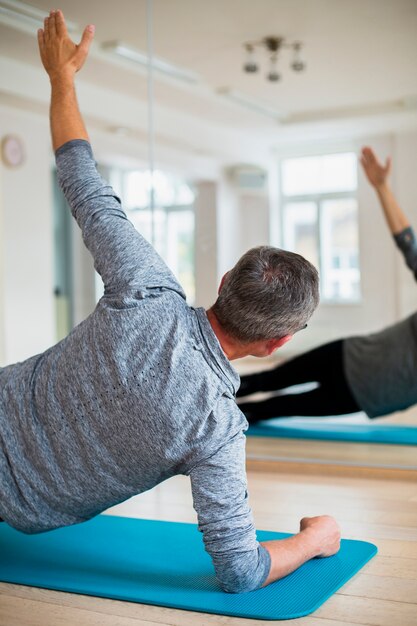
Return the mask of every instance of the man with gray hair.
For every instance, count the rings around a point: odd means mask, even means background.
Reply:
[[[127,219],[114,192],[98,175],[88,137],[76,100],[73,77],[85,61],[95,28],[87,26],[79,47],[69,39],[61,11],[52,11],[38,34],[41,59],[51,81],[51,128],[59,181],[106,289],[94,312],[59,343],[42,354],[0,370],[0,517],[22,532],[37,533],[87,520],[104,510],[179,473],[190,476],[194,503],[205,545],[212,558],[220,586],[227,592],[251,591],[283,577],[312,557],[333,555],[339,549],[340,533],[336,522],[329,516],[302,519],[299,533],[285,540],[258,543],[248,500],[245,467],[245,418],[234,402],[240,379],[229,361],[246,355],[267,356],[291,338],[292,334],[303,327],[318,303],[318,279],[316,270],[300,256],[266,246],[250,250],[223,279],[218,300],[208,312],[187,306],[182,288],[164,262]]]
[[[243,344],[292,336],[297,331],[306,327],[307,322],[318,305],[318,275],[316,269],[300,255],[268,246],[261,246],[250,250],[241,258],[233,269],[226,274],[222,281],[217,299],[211,310],[225,331]],[[283,342],[278,345],[272,344],[274,350]]]

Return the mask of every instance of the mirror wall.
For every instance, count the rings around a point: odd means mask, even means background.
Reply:
[[[356,160],[362,146],[371,145],[381,159],[393,156],[392,187],[412,223],[417,224],[415,161],[417,156],[416,4],[412,0],[335,2],[298,0],[223,1],[179,0],[121,0],[115,5],[94,0],[63,0],[60,5],[76,38],[86,23],[96,24],[96,39],[88,62],[78,80],[78,98],[85,115],[99,166],[119,193],[133,222],[154,244],[181,281],[191,304],[207,307],[214,301],[221,277],[249,247],[267,243],[298,251],[318,266],[321,276],[321,304],[308,327],[267,362],[268,367],[330,340],[376,331],[414,313],[417,303],[415,282],[391,239],[376,196]],[[35,34],[40,15],[49,9],[49,1],[18,2],[0,1],[0,136],[18,135],[25,160],[14,168],[3,161],[0,182],[2,255],[1,282],[2,311],[1,362],[10,363],[45,349],[90,312],[102,290],[75,227],[65,218],[59,194],[50,183],[54,160],[49,145],[47,116],[49,88],[38,58]],[[412,409],[383,423],[417,424]],[[261,363],[250,359],[238,365],[242,372],[261,368]]]

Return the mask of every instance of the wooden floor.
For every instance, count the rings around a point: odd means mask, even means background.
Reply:
[[[380,445],[359,443],[266,439],[248,438],[247,450],[250,497],[258,528],[296,533],[300,518],[307,515],[332,514],[339,520],[345,538],[369,540],[378,546],[379,553],[367,566],[311,616],[287,622],[299,626],[417,626],[417,447]],[[14,585],[0,584],[0,626],[266,626],[269,622],[203,614],[56,592]],[[109,513],[143,518],[190,522],[196,522],[188,479],[177,476],[149,492],[111,509]],[[406,412],[394,415],[379,422],[417,426],[417,407]],[[366,416],[360,415],[350,418],[357,422],[366,422]]]
[[[401,471],[374,470],[371,479],[364,473],[354,474],[340,466],[335,474],[329,465],[324,472],[314,472],[314,466],[297,464],[297,472],[292,464],[253,461],[249,463],[249,481],[251,502],[258,528],[295,532],[300,518],[306,515],[333,514],[341,524],[344,537],[368,540],[377,544],[380,553],[370,563],[312,616],[287,622],[299,626],[347,626],[351,625],[388,626],[417,626],[417,473],[403,475]],[[13,585],[0,584],[0,626],[149,626],[157,624],[165,626],[197,626],[214,625],[243,626],[272,624],[268,622],[203,614],[87,597]],[[109,511],[114,514],[156,519],[195,522],[188,479],[177,476],[152,491],[137,497]],[[312,442],[304,442],[304,454],[309,451]]]

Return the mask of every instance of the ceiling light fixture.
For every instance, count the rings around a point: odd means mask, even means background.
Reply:
[[[152,62],[152,67],[155,71],[181,81],[191,84],[195,84],[200,82],[200,77],[196,74],[186,69],[174,65],[160,58],[153,57]],[[102,48],[106,51],[140,65],[148,69],[149,60],[147,54],[117,41],[115,42],[109,42],[102,44]]]
[[[256,60],[255,53],[255,48],[260,47],[265,49],[269,58],[269,69],[266,75],[267,80],[273,82],[277,82],[282,78],[278,70],[278,61],[280,52],[284,48],[293,50],[293,57],[290,66],[293,71],[300,72],[307,67],[301,56],[302,43],[298,41],[291,43],[287,42],[285,38],[276,36],[268,36],[259,41],[245,43],[244,46],[246,57],[243,66],[243,70],[247,73],[257,73],[259,69],[259,64]]]
[[[5,21],[17,21],[20,25],[25,26],[28,31],[33,32],[33,30],[40,28],[43,24],[44,19],[47,15],[46,12],[18,0],[0,0],[0,17]],[[68,31],[73,32],[78,30],[78,26],[73,22],[66,20]]]

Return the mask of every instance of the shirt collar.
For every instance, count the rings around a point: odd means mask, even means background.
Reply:
[[[203,307],[194,309],[197,319],[199,328],[204,342],[215,362],[218,368],[231,384],[234,396],[235,395],[240,385],[240,378],[237,372],[234,368],[224,352],[217,338],[208,319],[206,311]]]

